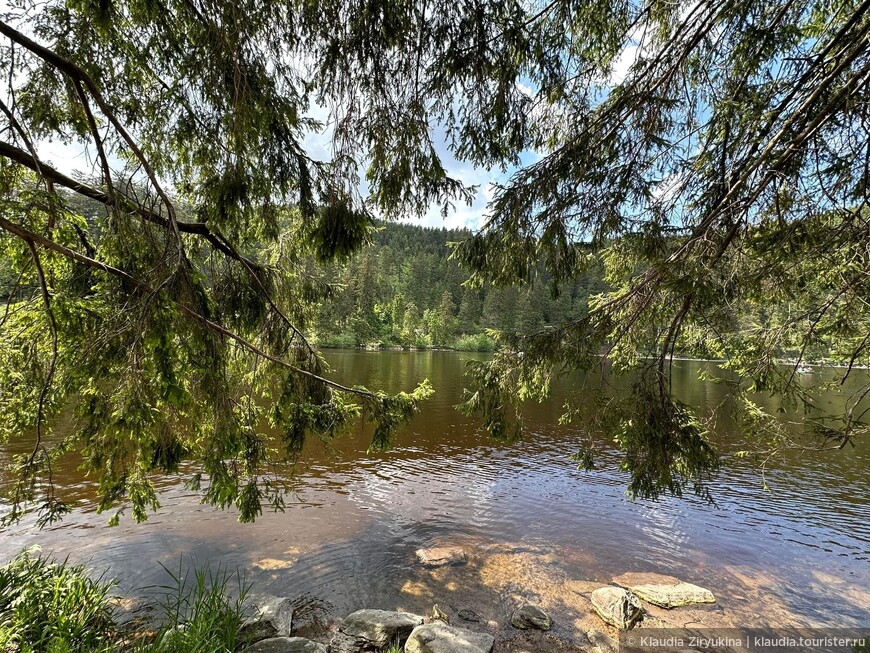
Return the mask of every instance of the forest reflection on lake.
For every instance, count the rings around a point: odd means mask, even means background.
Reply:
[[[126,517],[117,529],[104,526],[108,516],[94,513],[92,482],[77,472],[74,460],[58,470],[56,481],[81,505],[60,524],[39,532],[25,523],[0,534],[0,559],[8,559],[25,546],[39,543],[44,550],[85,562],[120,579],[123,593],[140,597],[168,578],[158,561],[171,569],[204,564],[244,570],[258,592],[305,597],[328,619],[362,607],[401,608],[428,614],[434,601],[457,608],[471,607],[492,620],[517,596],[538,600],[554,609],[570,600],[564,589],[571,580],[607,581],[627,571],[667,573],[711,588],[719,599],[718,606],[737,621],[775,619],[799,625],[865,625],[870,622],[870,504],[867,494],[870,447],[866,441],[833,453],[793,452],[771,462],[763,478],[751,461],[729,458],[710,486],[716,505],[695,497],[631,501],[624,494],[626,480],[605,437],[599,471],[581,473],[569,457],[578,450],[578,428],[556,422],[572,383],[559,383],[550,401],[525,408],[530,431],[522,442],[503,444],[488,439],[475,422],[454,410],[463,388],[463,361],[483,355],[451,352],[379,352],[333,351],[326,353],[337,380],[391,390],[409,389],[428,376],[437,393],[386,454],[366,454],[367,434],[361,430],[327,448],[318,442],[308,442],[285,513],[266,513],[253,525],[238,524],[233,511],[220,512],[204,505],[176,479],[161,479],[162,509],[145,524],[135,525]],[[684,402],[707,411],[723,403],[724,387],[697,378],[700,362],[676,361],[673,380]],[[449,572],[429,573],[414,566],[415,549],[439,544],[461,544],[471,552],[472,564]],[[726,454],[740,447],[735,427],[723,416],[719,421],[719,445]]]

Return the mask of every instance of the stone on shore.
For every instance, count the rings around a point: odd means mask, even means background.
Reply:
[[[448,625],[441,622],[433,622],[414,629],[407,641],[404,649],[404,653],[491,653],[495,643],[494,638],[490,635]]]
[[[631,592],[643,600],[658,606],[669,609],[695,604],[706,603],[715,603],[715,597],[708,589],[686,582],[681,582],[676,585],[636,585],[629,588]]]
[[[549,630],[552,624],[551,618],[538,606],[530,604],[523,604],[513,612],[510,619],[511,625],[518,629],[525,630],[530,629],[545,630]]]
[[[654,573],[627,573],[613,578],[614,583],[628,589],[644,601],[668,609],[694,604],[715,603],[715,597],[708,589],[682,581],[676,577]]]
[[[455,547],[441,547],[420,549],[416,551],[416,555],[419,562],[425,566],[432,567],[438,567],[464,564],[467,560],[467,554],[463,548]]]
[[[327,649],[325,645],[300,637],[277,637],[262,640],[245,649],[245,653],[327,653]]]
[[[402,643],[408,638],[414,628],[422,624],[425,619],[421,616],[405,612],[364,609],[355,612],[346,617],[340,626],[339,631],[330,642],[331,653],[359,653],[363,651],[376,651],[382,649],[395,642]]]
[[[239,630],[239,636],[242,640],[251,642],[270,638],[283,637],[289,637],[291,632],[293,611],[292,601],[288,598],[272,598],[262,603],[258,604],[256,613],[245,620]]]
[[[621,630],[631,629],[643,616],[643,610],[637,598],[630,592],[622,588],[610,586],[594,590],[591,594],[591,602],[596,613],[607,623]]]

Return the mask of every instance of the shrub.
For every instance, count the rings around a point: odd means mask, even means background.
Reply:
[[[496,350],[496,342],[485,333],[466,335],[458,338],[454,344],[454,348],[461,351],[483,351],[487,352]]]
[[[323,334],[318,336],[317,341],[318,346],[325,348],[355,348],[359,346],[359,338],[353,333],[344,332],[337,334]]]
[[[37,554],[38,549],[26,549],[0,569],[0,650],[19,650],[23,653],[92,653],[110,651],[115,631],[108,594],[114,583],[91,578],[83,566],[52,562]]]

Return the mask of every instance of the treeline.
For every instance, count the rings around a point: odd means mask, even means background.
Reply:
[[[486,351],[496,347],[486,330],[527,333],[582,317],[587,312],[589,297],[607,290],[602,269],[596,268],[580,273],[554,295],[551,282],[542,270],[531,285],[471,288],[466,282],[469,275],[451,257],[450,243],[465,240],[472,232],[394,223],[380,223],[369,244],[342,263],[320,264],[312,254],[302,251],[296,264],[311,283],[312,291],[294,299],[298,306],[294,315],[321,347],[387,347],[446,348]],[[675,355],[714,359],[728,356],[726,349],[736,336],[773,328],[778,337],[774,347],[777,358],[816,361],[850,362],[849,350],[857,344],[825,333],[806,347],[806,335],[818,313],[811,307],[825,305],[824,283],[809,283],[799,296],[774,296],[764,302],[735,299],[727,309],[729,327],[715,333],[699,324],[685,324],[674,349]],[[21,279],[8,257],[0,257],[0,302],[39,297],[33,278]],[[66,207],[92,224],[105,208],[95,202],[61,191]],[[268,259],[266,251],[251,243],[249,256]],[[188,207],[180,202],[180,211],[187,213]],[[863,358],[852,363],[866,364]],[[804,316],[795,323],[794,315]]]
[[[461,241],[470,235],[470,231],[427,228],[406,224],[386,223],[373,235],[373,242],[345,263],[330,266],[324,271],[335,291],[319,305],[315,321],[316,339],[322,347],[439,347],[481,350],[491,349],[494,343],[486,334],[487,329],[527,332],[582,316],[586,311],[589,296],[602,291],[605,287],[600,275],[592,273],[581,275],[571,284],[561,287],[555,297],[545,277],[528,286],[471,288],[464,283],[469,276],[451,257],[448,243]]]

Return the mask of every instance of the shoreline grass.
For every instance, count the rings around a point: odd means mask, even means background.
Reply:
[[[162,622],[156,630],[133,631],[117,626],[117,611],[110,592],[117,584],[100,576],[93,578],[84,565],[72,565],[68,559],[53,561],[35,547],[26,549],[0,569],[0,653],[231,653],[244,644],[239,634],[250,586],[240,574],[224,570],[197,569],[184,575],[180,562],[178,572],[167,571],[171,580],[168,584],[151,588],[162,591]]]

